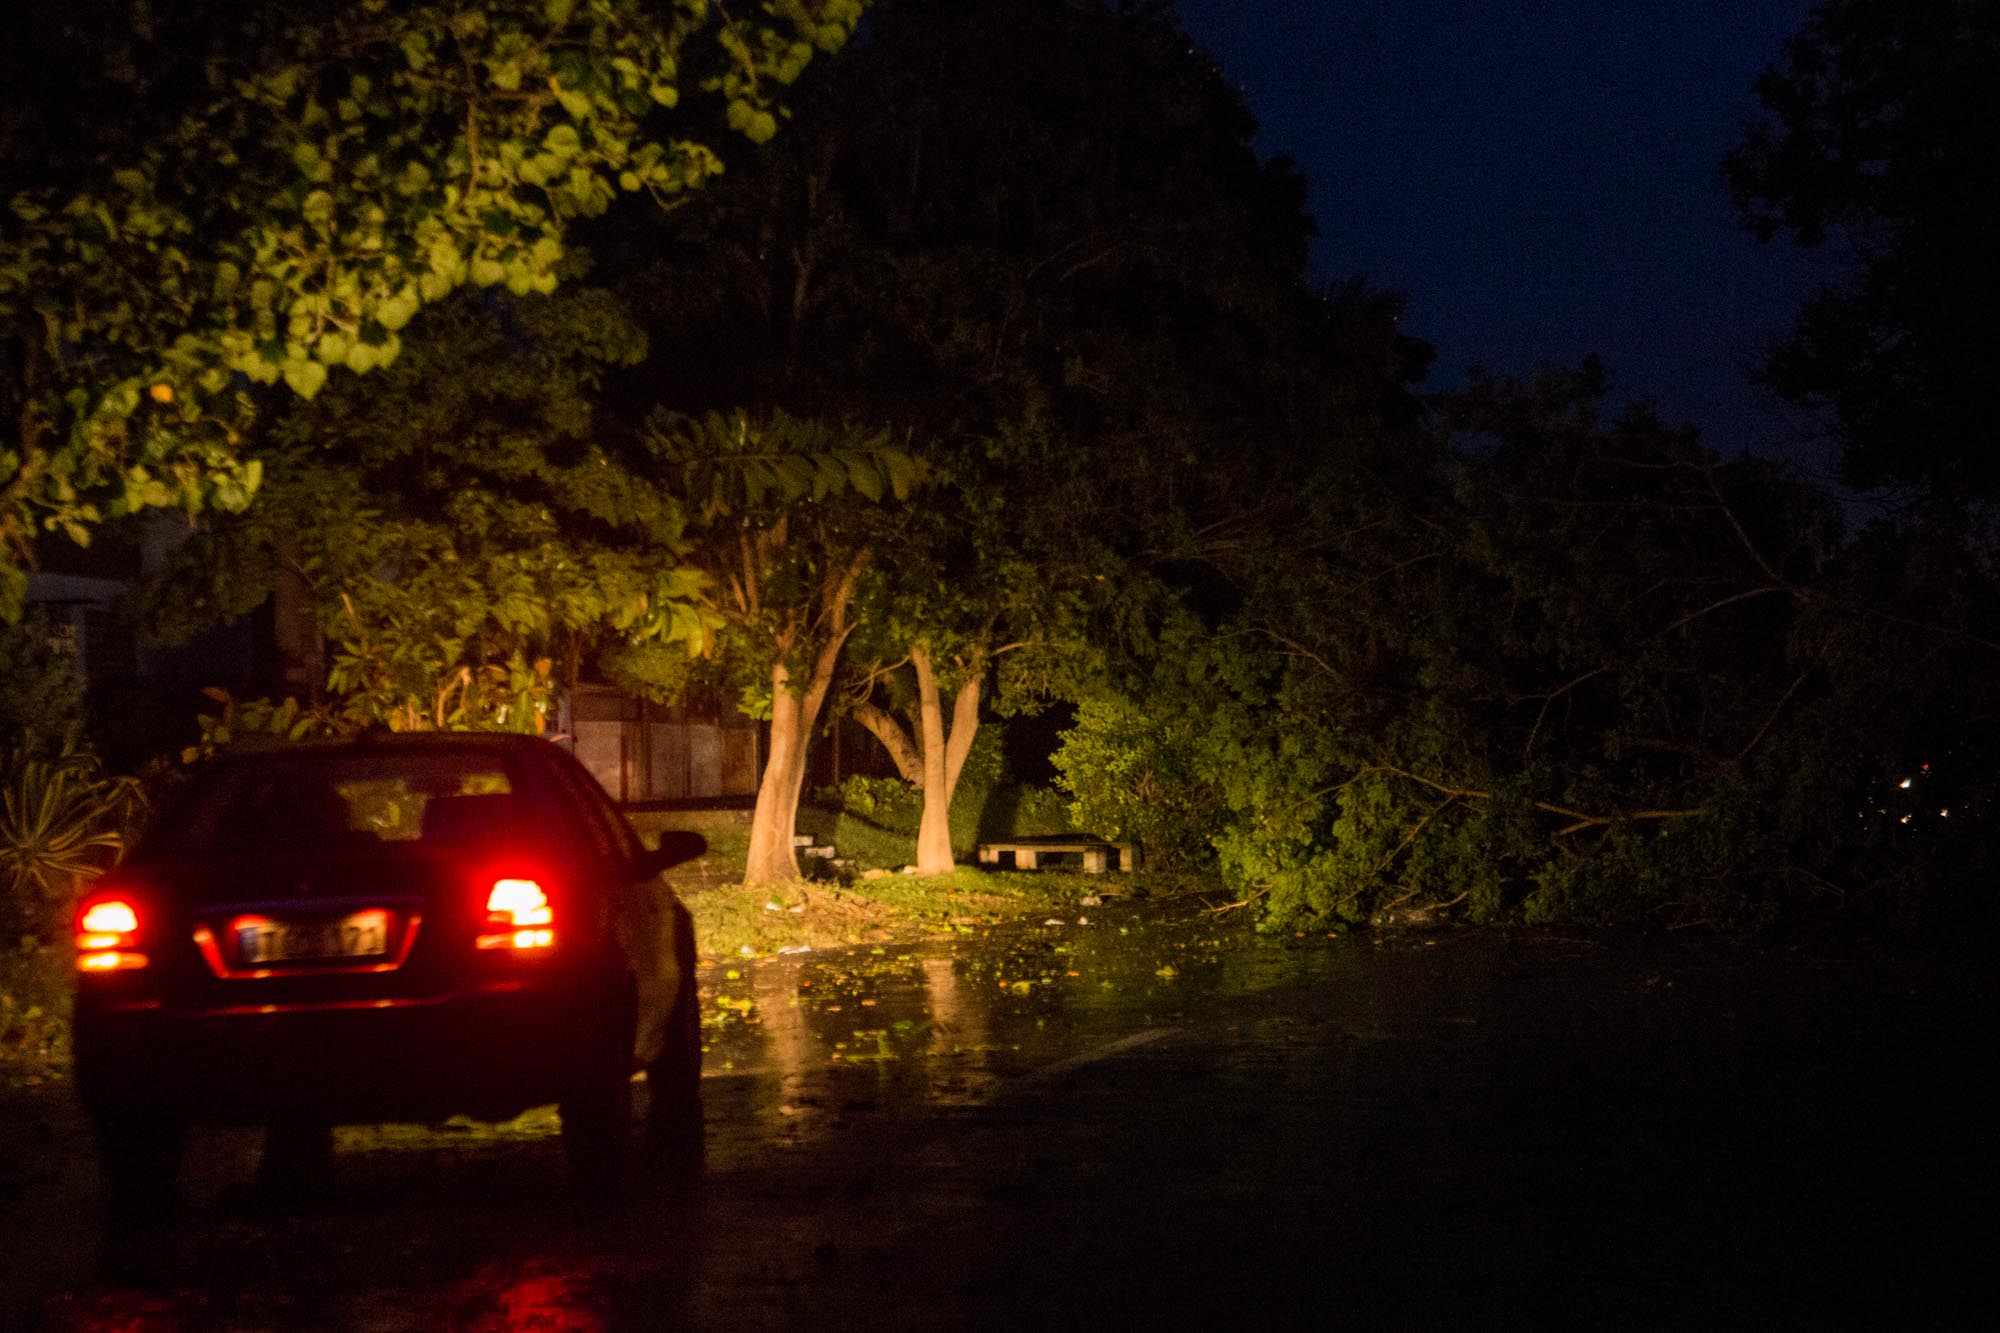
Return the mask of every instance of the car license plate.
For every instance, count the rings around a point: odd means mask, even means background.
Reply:
[[[387,915],[379,910],[352,914],[334,921],[314,922],[282,922],[260,921],[239,926],[237,934],[241,961],[251,965],[299,960],[360,958],[383,955],[387,952]]]

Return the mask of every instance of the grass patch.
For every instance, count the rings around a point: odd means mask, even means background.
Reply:
[[[695,918],[697,940],[704,958],[742,957],[945,935],[1016,917],[1076,912],[1087,896],[1155,891],[1152,875],[1089,875],[1059,871],[1017,873],[984,871],[966,867],[944,876],[889,875],[843,883],[834,879],[793,881],[779,886],[746,887],[740,883],[747,853],[748,811],[642,812],[631,820],[649,844],[668,828],[698,832],[710,841],[708,856],[669,875]]]
[[[967,931],[1013,917],[1076,911],[1083,896],[1105,887],[1100,877],[1062,874],[998,874],[964,869],[947,876],[891,876],[845,886],[833,881],[800,881],[754,889],[739,885],[712,886],[683,895],[695,918],[698,944],[706,958],[741,957],[860,944],[910,940]]]

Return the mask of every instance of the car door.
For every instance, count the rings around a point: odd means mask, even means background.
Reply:
[[[635,1068],[649,1064],[664,1046],[682,980],[684,950],[676,948],[678,932],[684,929],[685,916],[671,890],[658,875],[644,871],[644,847],[592,777],[573,758],[552,746],[551,770],[567,800],[588,831],[606,886],[614,934],[631,970],[636,987]]]

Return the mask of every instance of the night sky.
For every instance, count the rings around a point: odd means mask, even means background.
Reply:
[[[1805,0],[1617,0],[1500,4],[1485,0],[1178,0],[1181,24],[1242,91],[1259,121],[1258,151],[1292,156],[1310,181],[1309,207],[1319,223],[1313,266],[1317,279],[1358,277],[1409,295],[1405,330],[1438,348],[1429,387],[1456,387],[1473,364],[1510,376],[1598,353],[1608,366],[1614,399],[1651,396],[1669,421],[1698,423],[1709,446],[1728,456],[1745,449],[1824,470],[1810,422],[1746,381],[1745,369],[1791,321],[1817,264],[1782,239],[1761,247],[1738,225],[1719,164],[1757,108],[1751,85],[1809,11]]]

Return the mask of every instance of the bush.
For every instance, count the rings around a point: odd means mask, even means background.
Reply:
[[[50,757],[19,747],[0,758],[0,930],[56,934],[83,886],[117,860],[144,803],[137,779],[105,776],[95,756],[71,743]]]
[[[1163,865],[1200,863],[1212,858],[1214,841],[1222,831],[1222,806],[1215,784],[1203,769],[1203,752],[1210,721],[1201,709],[1191,707],[1153,708],[1110,695],[1080,703],[1075,726],[1064,733],[1054,760],[1058,787],[1070,797],[1065,820],[1078,829],[1109,838],[1134,839],[1145,845],[1149,862]]]

